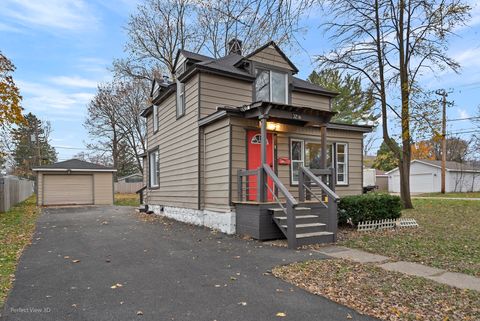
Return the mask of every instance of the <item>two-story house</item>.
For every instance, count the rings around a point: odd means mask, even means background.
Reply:
[[[235,39],[230,42],[230,54],[217,59],[183,50],[179,50],[176,61],[175,80],[155,79],[152,86],[151,97],[152,105],[141,113],[147,120],[147,152],[144,159],[144,181],[143,200],[149,210],[181,221],[215,228],[227,233],[247,234],[261,240],[287,236],[290,247],[315,242],[335,242],[337,220],[336,205],[339,196],[362,193],[362,154],[363,134],[370,131],[372,127],[332,123],[331,101],[338,94],[295,77],[299,70],[274,42],[270,42],[251,53],[243,55],[240,41]]]

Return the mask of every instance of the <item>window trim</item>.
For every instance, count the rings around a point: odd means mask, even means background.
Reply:
[[[341,186],[348,186],[349,184],[349,148],[348,143],[344,142],[337,142],[335,143],[334,152],[335,165],[336,181],[336,185]],[[340,145],[344,146],[344,160],[343,164],[344,168],[344,180],[339,182],[338,177],[338,146]]]
[[[178,119],[182,117],[186,114],[186,88],[185,83],[183,83],[177,80],[176,82],[177,86],[176,91],[176,119]],[[181,109],[181,113],[179,113],[179,96],[183,96],[182,104]],[[181,92],[179,89],[179,85],[181,85]]]
[[[349,186],[349,147],[347,142],[327,142],[327,146],[331,143],[332,165],[335,170],[335,186]],[[289,141],[289,152],[291,163],[289,167],[290,175],[290,186],[298,186],[298,181],[294,181],[293,174],[293,163],[292,142],[297,141],[302,142],[302,151],[303,149],[302,158],[302,162],[305,167],[305,162],[306,144],[309,142],[315,143],[319,143],[319,140],[314,138],[313,139],[303,138],[293,138],[291,137]],[[345,179],[342,183],[338,181],[338,174],[337,145],[345,145],[345,171],[344,175]],[[300,162],[299,160],[295,162]]]
[[[283,102],[276,102],[274,103],[285,104],[289,104],[290,98],[289,74],[287,71],[268,67],[263,65],[253,66],[254,77],[255,75],[255,80],[253,86],[253,95],[254,101],[258,101],[257,96],[256,82],[256,78],[257,70],[261,70],[268,71],[269,77],[269,102],[273,102],[272,78],[272,72],[275,72],[280,74],[284,74],[285,78],[285,101]]]
[[[293,166],[294,162],[304,164],[301,166],[304,166],[305,162],[305,140],[296,138],[290,138],[289,146],[290,158],[291,162],[290,167],[290,183],[293,187],[299,184],[298,179],[296,182],[294,179],[293,170]],[[302,151],[301,156],[302,154],[302,160],[293,160],[293,152],[292,143],[294,142],[301,142],[302,146]]]
[[[158,131],[159,128],[158,123],[158,105],[153,104],[153,133],[159,132]]]
[[[159,147],[156,147],[148,151],[148,185],[149,189],[157,189],[159,188],[160,178],[160,170],[159,165],[160,161],[159,156]],[[151,156],[155,153],[157,154],[156,159],[157,157],[157,168],[156,172],[157,176],[157,184],[155,185],[152,184],[152,175]]]

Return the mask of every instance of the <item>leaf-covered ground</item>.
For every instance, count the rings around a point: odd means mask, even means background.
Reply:
[[[414,203],[415,209],[402,211],[402,217],[416,219],[420,226],[419,228],[407,228],[399,230],[390,230],[367,232],[357,232],[351,229],[341,229],[339,234],[340,244],[350,247],[362,249],[369,252],[385,255],[397,260],[402,260],[420,263],[454,272],[461,272],[480,277],[480,201],[436,200],[416,199]]]
[[[34,232],[36,219],[40,211],[36,206],[36,200],[33,195],[25,201],[16,205],[7,212],[0,214],[0,307],[3,306],[6,297],[12,285],[17,262],[24,248],[31,242],[31,238]]]
[[[371,264],[360,264],[349,261],[348,260],[315,260],[278,267],[272,271],[275,276],[315,294],[324,296],[339,303],[350,307],[362,313],[386,320],[480,320],[480,293],[475,291],[457,289],[422,278],[410,276],[384,270]]]
[[[114,205],[121,206],[138,206],[140,205],[139,201],[139,197],[136,193],[130,194],[122,194],[116,193],[114,199]]]

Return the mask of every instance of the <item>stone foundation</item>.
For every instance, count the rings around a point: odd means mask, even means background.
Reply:
[[[207,210],[197,210],[191,209],[157,205],[148,205],[149,209],[157,215],[159,215],[174,219],[178,221],[192,224],[200,226],[204,226],[215,229],[227,234],[234,234],[236,231],[236,217],[235,212],[231,211],[227,212],[218,212]]]

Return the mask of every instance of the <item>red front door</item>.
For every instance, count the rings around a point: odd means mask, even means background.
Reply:
[[[261,165],[261,136],[259,131],[254,131],[252,130],[247,132],[248,156],[248,164],[247,169],[251,170],[259,168]],[[248,193],[247,191],[249,201],[256,201],[257,197],[257,177],[253,176],[250,176],[248,182]],[[273,168],[274,143],[273,138],[273,134],[267,132],[267,163]],[[271,191],[266,191],[268,192],[267,197],[268,201],[273,201],[273,197]],[[273,191],[273,181],[268,177],[268,184]]]

